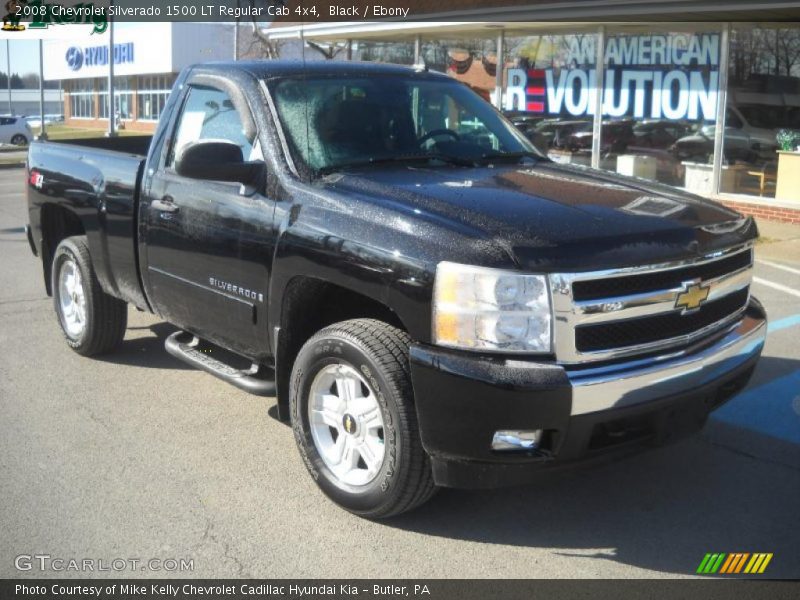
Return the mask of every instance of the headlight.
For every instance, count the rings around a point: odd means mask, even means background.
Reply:
[[[543,275],[532,275],[502,270],[477,267],[441,261],[437,267],[434,289],[433,316],[433,342],[439,345],[462,349],[526,353],[551,353],[551,313],[547,278]]]

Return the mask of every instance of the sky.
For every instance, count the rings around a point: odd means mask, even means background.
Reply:
[[[39,69],[39,58],[38,41],[34,40],[12,40],[7,43],[10,48],[11,68],[11,73],[17,73],[21,76],[29,72],[38,73]],[[7,45],[6,40],[0,40],[0,71],[5,73],[7,69]]]

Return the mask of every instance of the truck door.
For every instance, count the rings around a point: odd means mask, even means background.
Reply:
[[[274,202],[264,195],[265,185],[250,187],[238,183],[193,179],[177,175],[174,162],[187,143],[207,139],[231,141],[241,147],[244,160],[263,160],[261,145],[250,110],[241,93],[221,82],[210,86],[204,78],[202,83],[190,82],[174,125],[171,140],[143,198],[144,205],[146,259],[144,272],[148,295],[156,312],[172,323],[203,338],[254,358],[268,355],[267,294],[272,253]]]

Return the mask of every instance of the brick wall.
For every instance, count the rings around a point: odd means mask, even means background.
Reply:
[[[93,119],[66,118],[65,121],[66,126],[79,128],[105,130],[108,128],[108,120],[99,118]],[[143,121],[123,119],[124,130],[148,133],[153,133],[158,123],[151,121]]]
[[[764,219],[784,222],[796,224],[800,224],[800,206],[796,209],[777,206],[771,206],[759,203],[750,203],[738,201],[730,201],[721,199],[717,199],[717,201],[732,209],[744,214]]]

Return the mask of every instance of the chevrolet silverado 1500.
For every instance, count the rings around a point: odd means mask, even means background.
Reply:
[[[709,413],[746,385],[760,355],[766,332],[766,313],[750,292],[756,226],[752,220],[705,199],[647,181],[547,161],[501,114],[460,82],[424,69],[358,63],[256,61],[194,66],[180,74],[153,136],[32,143],[27,164],[30,246],[42,260],[45,284],[68,345],[85,356],[114,351],[124,340],[128,305],[156,314],[179,329],[165,340],[166,351],[251,393],[277,397],[278,416],[290,422],[306,467],[323,492],[348,510],[370,518],[391,516],[422,504],[440,487],[488,487],[528,481],[541,469],[664,442],[701,428]]]

